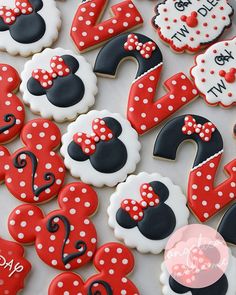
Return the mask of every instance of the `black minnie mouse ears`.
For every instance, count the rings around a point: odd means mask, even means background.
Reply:
[[[42,9],[43,5],[43,1],[41,0],[29,0],[29,1],[33,7],[34,11],[36,12]]]

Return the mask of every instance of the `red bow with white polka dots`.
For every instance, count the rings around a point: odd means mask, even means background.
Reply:
[[[151,57],[152,53],[156,48],[156,44],[154,42],[150,41],[143,44],[144,43],[139,42],[138,37],[134,34],[129,34],[127,40],[124,45],[124,49],[128,51],[132,51],[135,50],[139,51],[143,58],[148,59]]]
[[[144,213],[144,209],[148,208],[149,207],[153,207],[158,205],[160,201],[158,195],[154,193],[153,189],[149,183],[144,183],[140,188],[140,192],[142,199],[139,203],[138,201],[131,199],[127,199],[123,200],[121,204],[121,208],[127,212],[133,220],[137,221],[141,221],[143,219]]]
[[[59,77],[63,77],[68,75],[70,74],[70,70],[67,66],[61,56],[53,56],[50,62],[51,71],[47,71],[42,69],[38,69],[33,71],[32,76],[35,79],[40,82],[41,86],[46,89],[49,89],[53,84],[53,79],[56,79],[59,75]]]
[[[96,149],[96,144],[100,141],[108,141],[112,139],[113,137],[112,131],[107,127],[104,120],[99,118],[93,120],[92,125],[93,134],[89,135],[85,133],[76,133],[73,137],[73,141],[81,147],[83,151],[86,155],[91,155],[95,153]]]
[[[33,7],[28,0],[16,0],[15,3],[15,8],[10,8],[6,6],[1,6],[0,9],[0,16],[6,24],[11,25],[16,21],[16,18],[22,14],[23,14],[27,15],[32,13],[33,11]]]
[[[210,141],[212,134],[216,129],[214,124],[210,122],[205,123],[204,125],[200,124],[197,124],[195,119],[191,116],[186,116],[185,119],[185,124],[182,128],[182,131],[184,134],[191,135],[194,133],[199,134],[199,135],[202,140],[207,142]]]

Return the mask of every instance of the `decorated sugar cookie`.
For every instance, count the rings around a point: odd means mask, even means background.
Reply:
[[[228,107],[236,103],[236,36],[231,40],[222,41],[213,45],[207,49],[205,53],[200,55],[196,58],[194,67],[191,70],[191,74],[194,79],[195,83],[197,87],[204,97],[207,103],[213,105],[219,104],[224,107]]]
[[[179,53],[186,51],[192,53],[197,51],[204,47],[208,46],[222,35],[225,29],[231,26],[232,22],[231,18],[233,14],[233,9],[228,2],[228,0],[200,0],[196,1],[192,0],[165,0],[164,3],[157,4],[156,11],[156,15],[153,19],[153,25],[156,27],[159,37],[175,51]]]
[[[144,35],[136,33],[126,33],[113,39],[101,49],[96,60],[94,70],[98,75],[115,78],[118,67],[122,61],[127,59],[136,60],[138,64],[138,68],[135,80],[132,83],[129,94],[127,110],[127,117],[131,124],[136,130],[141,135],[147,132],[159,124],[180,109],[193,100],[198,96],[198,92],[190,79],[183,73],[177,73],[168,79],[163,83],[168,92],[156,100],[156,90],[159,85],[163,64],[162,54],[157,44],[151,39]]]
[[[235,225],[236,223],[235,218],[236,210],[236,206],[234,203],[225,213],[218,227],[218,232],[222,235],[226,242],[230,243],[231,244],[236,245],[236,230]]]
[[[140,294],[137,288],[132,281],[127,278],[128,274],[134,269],[134,258],[130,250],[123,245],[118,243],[107,243],[100,247],[97,251],[94,258],[94,265],[98,271],[98,273],[92,276],[84,283],[80,276],[71,272],[63,273],[57,276],[51,283],[49,288],[48,295],[54,295],[77,294],[81,295],[94,294],[119,295],[123,294],[132,295],[138,295]]]
[[[17,136],[21,129],[24,123],[25,113],[23,104],[15,93],[18,89],[20,83],[20,79],[18,73],[14,68],[7,64],[0,64],[0,86],[1,90],[0,95],[0,143],[8,142],[12,140]]]
[[[164,248],[170,235],[177,229],[188,224],[189,211],[186,206],[186,199],[180,188],[172,183],[170,179],[162,176],[156,173],[150,174],[143,172],[137,175],[132,175],[127,178],[126,182],[119,184],[116,191],[111,197],[108,209],[109,221],[109,225],[113,228],[116,237],[123,240],[127,246],[137,248],[140,252],[145,253],[150,252],[154,254],[160,253]]]
[[[60,145],[61,139],[60,129],[53,123],[51,121],[43,119],[33,119],[26,124],[22,130],[21,137],[24,146],[11,154],[6,147],[0,146],[0,181],[5,181],[6,186],[13,196],[21,201],[31,203],[40,203],[48,201],[57,195],[60,190],[64,180],[65,173],[65,169],[62,158],[53,151]]]
[[[0,50],[7,51],[10,55],[15,55],[19,54],[23,56],[28,56],[34,53],[39,52],[45,47],[48,47],[57,39],[59,30],[61,25],[60,13],[56,6],[55,0],[0,0]]]
[[[131,173],[135,170],[136,166],[140,159],[139,151],[140,145],[137,134],[128,121],[124,119],[118,114],[105,110],[101,111],[92,111],[85,115],[81,115],[75,122],[71,123],[68,127],[67,133],[62,136],[62,141],[61,154],[63,155],[65,165],[70,171],[72,176],[78,178],[87,183],[100,187],[104,185],[110,186],[114,186],[119,182],[124,181],[129,173]]]
[[[122,33],[138,27],[143,24],[143,19],[137,8],[131,0],[126,0],[111,6],[111,11],[112,17],[104,21],[100,21],[101,17],[102,17],[107,5],[107,0],[90,0],[88,1],[82,1],[77,10],[72,24],[71,31],[71,37],[79,51],[80,52],[84,52],[92,49],[95,47],[101,46],[104,42],[106,42],[112,38]]]
[[[0,239],[0,294],[5,295],[5,294],[14,295],[18,294],[18,292],[24,288],[25,280],[27,276],[31,269],[31,264],[24,257],[24,248],[20,245],[14,242],[5,240],[1,238]]]
[[[32,59],[25,64],[25,68],[21,75],[22,78],[21,89],[25,103],[29,105],[31,110],[35,113],[39,113],[43,117],[48,118],[52,118],[56,121],[61,122],[75,119],[78,114],[86,112],[90,106],[94,104],[95,100],[94,96],[97,92],[97,80],[96,76],[93,72],[91,65],[81,55],[75,54],[71,51],[60,48],[54,49],[46,49],[41,53],[34,55]]]
[[[236,260],[231,253],[231,251],[229,248],[229,259],[227,268],[225,273],[213,284],[207,287],[201,288],[190,288],[185,285],[178,282],[170,275],[164,262],[162,263],[161,268],[162,272],[160,278],[161,284],[163,285],[162,292],[165,295],[176,295],[180,294],[189,295],[213,295],[217,294],[222,295],[230,295],[235,294],[236,286],[235,278],[236,272]],[[210,249],[211,256],[206,255],[207,251],[203,252],[201,255],[197,254],[200,260],[198,266],[198,267],[203,270],[193,276],[195,277],[193,278],[202,280],[203,275],[206,279],[210,271],[218,271],[215,265],[217,265],[217,257],[219,256],[217,252],[213,253],[214,249]],[[191,279],[191,275],[185,267],[181,280]],[[190,258],[196,256],[195,249],[192,249],[190,255],[189,253]],[[182,272],[177,270],[179,275]],[[193,259],[189,264],[193,263]],[[209,250],[209,244],[208,247]],[[208,258],[211,257],[211,259]]]
[[[82,266],[91,260],[96,249],[97,240],[96,231],[93,224],[88,217],[95,213],[98,205],[97,194],[91,187],[83,183],[78,182],[66,185],[61,191],[58,198],[58,203],[60,208],[51,212],[45,216],[39,207],[31,205],[22,205],[17,207],[9,216],[8,225],[9,231],[13,238],[17,241],[25,244],[34,243],[38,255],[45,263],[54,268],[62,270],[76,269]]]
[[[188,188],[188,206],[200,221],[204,222],[216,214],[236,198],[236,157],[224,167],[229,177],[224,181],[216,186],[215,182],[215,178],[223,153],[223,140],[220,133],[214,124],[207,119],[203,117],[195,115],[182,115],[171,120],[164,126],[157,137],[154,149],[154,156],[170,160],[175,160],[178,147],[184,142],[189,140],[194,141],[197,145],[197,154],[192,168],[189,175]]]

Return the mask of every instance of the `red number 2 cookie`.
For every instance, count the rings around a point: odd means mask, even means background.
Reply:
[[[67,294],[76,295],[74,294],[83,295],[92,294],[115,295],[139,295],[139,292],[135,285],[126,276],[134,269],[134,258],[130,250],[123,245],[118,243],[107,243],[99,248],[94,259],[94,265],[99,272],[91,277],[84,283],[80,276],[71,272],[60,274],[53,280],[49,288],[48,295],[63,295]]]
[[[23,205],[19,206],[10,214],[8,222],[9,232],[15,240],[21,243],[35,243],[36,250],[39,257],[47,264],[52,267],[62,270],[74,269],[82,266],[91,260],[96,249],[97,240],[95,227],[87,217],[95,213],[98,205],[97,194],[90,186],[78,181],[77,183],[72,183],[64,187],[59,194],[58,201],[60,209],[53,211],[46,216],[43,213],[37,206],[29,205]]]
[[[0,238],[0,294],[5,295],[16,295],[19,290],[23,289],[24,285],[24,281],[31,269],[31,265],[24,257],[24,248],[20,245],[14,242],[8,241]]]
[[[7,187],[14,197],[22,201],[30,203],[37,203],[46,202],[58,194],[63,183],[65,174],[65,170],[63,162],[60,156],[56,154],[53,150],[57,148],[60,144],[61,136],[59,128],[49,120],[43,119],[34,119],[27,123],[22,130],[21,135],[21,139],[25,146],[16,151],[11,156],[7,148],[0,146],[0,181],[4,180]]]
[[[18,73],[14,68],[9,65],[5,64],[0,64],[0,90],[1,88],[0,97],[0,143],[8,142],[15,138],[24,124],[25,113],[23,104],[20,100],[14,93],[18,88],[20,83],[20,79]]]
[[[112,6],[111,10],[113,17],[105,21],[99,23],[99,20],[103,13],[107,4],[107,0],[91,0],[87,1],[83,1],[79,6],[75,16],[73,22],[71,30],[71,36],[75,44],[80,52],[83,52],[98,46],[116,36],[131,29],[139,27],[143,22],[142,17],[136,7],[131,0],[126,0]]]

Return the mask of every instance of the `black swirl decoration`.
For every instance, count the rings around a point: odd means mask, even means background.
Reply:
[[[0,127],[0,134],[1,134],[6,131],[13,127],[16,123],[16,117],[12,114],[5,114],[3,118],[4,122],[9,123],[11,123],[4,126]]]
[[[101,280],[97,280],[90,284],[89,289],[87,295],[113,295],[113,292],[111,286],[106,282]],[[101,292],[98,290],[94,292],[93,289],[93,287],[97,287],[98,285],[102,286],[105,289],[106,293],[102,292]]]
[[[37,170],[38,162],[37,158],[36,157],[32,152],[28,151],[22,151],[16,155],[13,161],[14,167],[18,169],[24,169],[27,165],[27,160],[20,157],[23,155],[27,156],[30,158],[32,165],[32,190],[35,196],[38,197],[44,191],[52,186],[55,182],[55,176],[54,174],[50,172],[44,173],[44,180],[48,182],[48,183],[39,187],[38,186],[35,190],[35,175]]]
[[[177,10],[180,11],[184,11],[185,9],[186,8],[191,4],[193,3],[189,0],[185,1],[181,0],[180,1],[176,1],[174,5]]]
[[[69,254],[65,256],[65,247],[70,235],[71,230],[71,226],[69,221],[65,216],[61,215],[55,215],[50,218],[47,223],[47,230],[51,233],[57,233],[60,227],[59,224],[55,222],[56,217],[57,218],[62,221],[65,229],[65,236],[64,241],[62,245],[61,257],[64,265],[68,264],[71,260],[78,258],[85,254],[87,250],[87,246],[85,242],[81,240],[76,241],[75,245],[75,249],[79,250],[78,251],[74,253]]]

